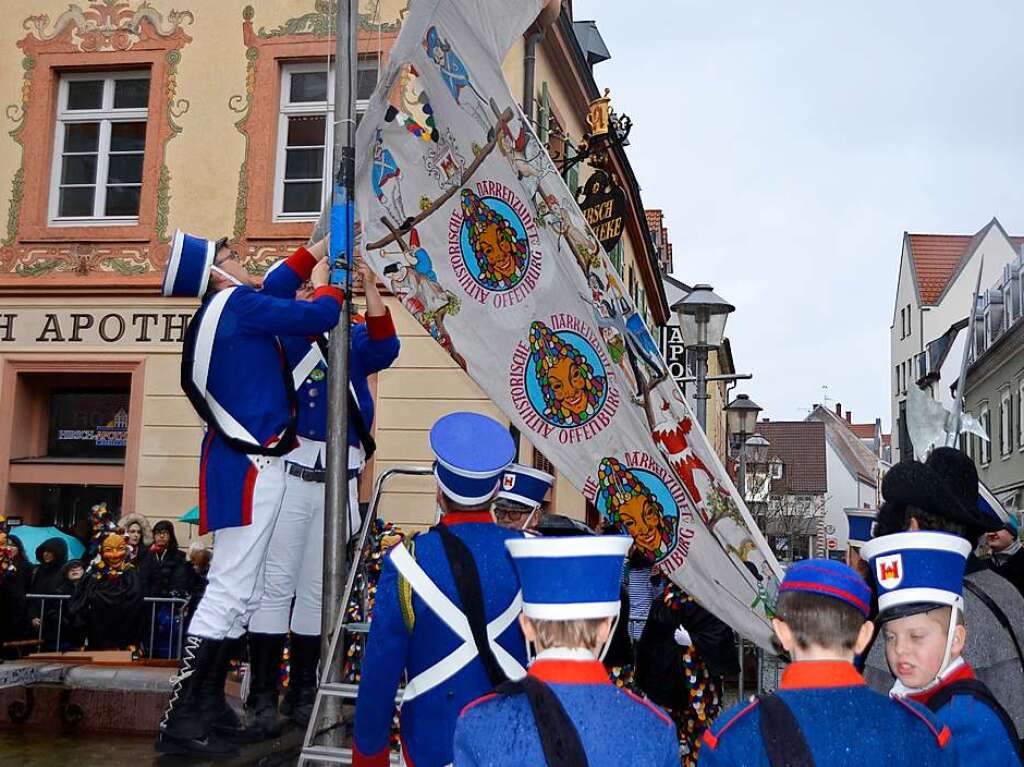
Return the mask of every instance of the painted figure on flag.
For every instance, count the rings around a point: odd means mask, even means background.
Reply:
[[[541,221],[560,237],[560,246],[563,240],[576,260],[580,269],[589,282],[591,271],[600,266],[600,244],[584,220],[573,220],[572,207],[564,204],[554,194],[543,193],[538,201],[538,212]]]
[[[462,109],[481,125],[485,132],[489,133],[492,129],[489,116],[490,112],[487,101],[474,86],[467,68],[462,59],[445,38],[441,36],[436,26],[431,26],[427,30],[422,43],[430,60],[436,65],[445,84],[452,96]]]
[[[411,134],[425,141],[438,142],[438,133],[432,107],[420,80],[418,71],[412,65],[406,64],[399,72],[389,92],[389,106],[385,116],[386,122],[398,122]]]
[[[445,317],[458,314],[460,307],[459,299],[440,285],[430,256],[420,243],[416,229],[411,229],[408,246],[400,237],[399,242],[401,249],[399,253],[384,253],[391,261],[382,271],[389,284],[392,293],[400,300],[402,304],[464,370],[466,365],[465,360],[458,352],[444,325]]]
[[[551,424],[562,427],[578,426],[588,422],[600,409],[606,400],[608,383],[602,364],[595,350],[580,335],[563,331],[558,334],[542,322],[534,321],[530,330],[530,366],[533,380],[539,389],[543,400],[542,416]]]
[[[624,531],[632,536],[638,549],[655,562],[664,558],[672,548],[675,541],[675,532],[672,528],[675,521],[676,503],[666,482],[652,471],[631,467],[615,458],[602,459],[598,470],[597,483],[598,490],[595,504],[607,522],[620,525]]]
[[[502,126],[497,137],[497,144],[499,151],[506,159],[522,184],[529,200],[533,201],[538,195],[542,180],[549,174],[557,172],[547,153],[531,131],[527,130],[525,121],[520,118],[515,118],[515,131],[511,121]]]
[[[482,198],[469,189],[462,189],[461,202],[464,222],[463,229],[463,239],[468,241],[469,253],[463,250],[463,255],[477,282],[490,290],[507,290],[516,286],[525,275],[530,257],[530,250],[523,224],[513,210],[505,203],[495,198]]]
[[[406,220],[401,189],[401,171],[397,164],[391,151],[384,145],[383,130],[377,129],[373,150],[372,187],[378,200],[388,213],[393,223],[397,225]]]

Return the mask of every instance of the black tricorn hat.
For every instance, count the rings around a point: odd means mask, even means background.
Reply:
[[[560,537],[586,535],[594,535],[594,531],[583,523],[565,516],[556,514],[546,514],[534,530],[544,537]]]
[[[972,532],[990,532],[996,529],[994,520],[981,513],[978,507],[978,476],[973,461],[958,449],[941,446],[932,452],[925,463],[909,460],[900,462],[887,473],[882,484],[882,493],[888,505],[902,507],[912,506],[965,526]]]

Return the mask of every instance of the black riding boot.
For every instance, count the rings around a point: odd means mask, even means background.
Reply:
[[[241,637],[232,639],[228,638],[223,641],[214,671],[208,676],[204,685],[203,699],[206,706],[207,719],[214,732],[232,741],[243,741],[249,739],[249,734],[238,715],[227,702],[225,688],[231,659],[240,657]]]
[[[249,632],[249,653],[251,680],[248,697],[245,704],[247,730],[253,738],[268,739],[278,737],[281,731],[281,722],[278,715],[278,685],[283,649],[286,638],[286,634],[268,634]]]
[[[159,753],[170,753],[200,755],[209,758],[236,754],[238,750],[213,732],[207,714],[210,676],[215,675],[218,659],[222,651],[223,640],[216,640],[190,635],[185,639],[181,664],[178,675],[174,679],[174,684],[166,713],[159,726],[156,748]]]
[[[320,658],[320,648],[321,636],[297,634],[293,632],[290,636],[290,664],[289,685],[284,695],[281,707],[281,713],[299,726],[306,727],[312,714],[317,686],[317,669]]]

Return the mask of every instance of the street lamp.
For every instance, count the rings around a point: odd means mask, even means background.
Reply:
[[[698,283],[687,296],[674,304],[670,309],[677,313],[684,346],[695,349],[697,362],[696,379],[696,415],[701,428],[706,430],[707,386],[707,362],[709,349],[720,347],[724,338],[726,321],[729,314],[736,308],[714,293],[710,285]]]
[[[752,436],[757,423],[757,418],[762,409],[745,394],[738,394],[735,399],[725,407],[727,426],[727,432],[730,438],[734,435],[738,436],[740,465],[737,481],[742,497],[746,500],[746,486],[745,482],[748,438]],[[755,442],[755,447],[765,447],[761,443]]]

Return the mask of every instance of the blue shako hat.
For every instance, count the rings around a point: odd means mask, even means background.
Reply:
[[[528,618],[543,620],[570,620],[613,617],[620,612],[620,585],[625,557],[632,543],[631,536],[598,536],[539,537],[507,540],[505,544],[510,553],[522,587],[523,611]]]
[[[456,412],[444,416],[435,423],[429,434],[430,446],[436,457],[434,469],[437,481],[445,496],[462,505],[469,506],[483,505],[493,498],[500,484],[502,475],[515,457],[516,447],[506,427],[493,419],[477,413]]]
[[[539,507],[543,502],[545,496],[554,483],[555,478],[550,474],[541,470],[519,464],[514,462],[506,471],[502,479],[502,484],[497,497],[518,503],[533,508]]]
[[[826,559],[810,559],[797,562],[787,568],[784,578],[778,589],[779,594],[789,591],[808,593],[833,598],[855,607],[867,618],[870,611],[871,594],[868,585],[861,576],[844,563]]]
[[[969,542],[957,535],[930,531],[914,531],[883,536],[871,540],[861,550],[861,556],[869,560],[877,586],[879,611],[878,620],[882,622],[930,610],[938,606],[963,607],[963,582],[967,560],[972,548]]]
[[[872,531],[876,517],[876,510],[851,509],[844,511],[848,524],[848,547],[859,548],[872,538]]]
[[[163,295],[169,297],[200,297],[206,292],[211,266],[216,254],[218,241],[210,240],[185,233],[178,228],[173,235],[171,249],[165,272],[162,290]]]

